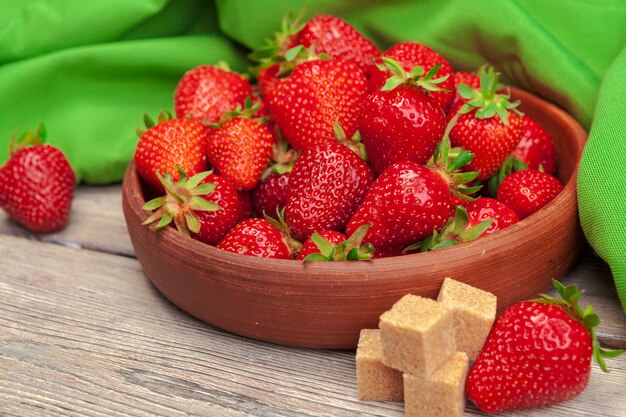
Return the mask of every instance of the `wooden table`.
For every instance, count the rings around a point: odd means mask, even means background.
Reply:
[[[78,189],[69,226],[62,232],[43,236],[32,235],[0,215],[0,416],[84,416],[350,416],[403,416],[402,403],[359,402],[356,397],[354,352],[294,349],[251,340],[227,333],[191,317],[171,304],[151,285],[134,256],[123,218],[119,185],[99,188],[82,187]],[[608,362],[612,372],[604,375],[595,364],[589,386],[579,397],[550,408],[505,414],[509,416],[626,416],[626,355]],[[626,319],[615,294],[609,269],[586,249],[577,265],[563,281],[567,283],[576,283],[587,290],[582,303],[592,303],[603,320],[598,333],[603,345],[626,348]],[[467,405],[466,416],[483,415],[472,406]]]

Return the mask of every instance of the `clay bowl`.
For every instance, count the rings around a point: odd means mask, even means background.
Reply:
[[[141,185],[132,162],[127,169],[123,184],[123,208],[129,232],[137,257],[150,280],[171,302],[197,318],[239,335],[284,345],[314,348],[355,348],[360,329],[377,327],[379,315],[405,294],[410,293],[436,298],[444,277],[451,277],[496,294],[500,311],[516,301],[534,297],[550,287],[552,278],[559,278],[570,268],[584,241],[578,223],[576,197],[576,171],[587,134],[579,124],[559,108],[524,91],[512,89],[513,96],[522,100],[521,109],[542,124],[555,140],[559,157],[558,177],[565,183],[565,188],[548,206],[517,224],[495,234],[472,242],[432,252],[361,262],[303,264],[294,260],[268,260],[226,252],[184,236],[171,227],[157,233],[140,224],[149,216],[141,208],[144,201]]]

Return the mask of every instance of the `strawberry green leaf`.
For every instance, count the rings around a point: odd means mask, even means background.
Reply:
[[[171,223],[173,219],[173,218],[170,214],[166,213],[161,218],[157,225],[150,227],[154,230],[159,230],[165,227]]]
[[[307,255],[303,260],[304,264],[305,263],[313,261],[328,261],[328,258],[324,255],[320,253],[314,253]]]
[[[197,215],[191,212],[187,212],[184,214],[185,218],[187,227],[190,231],[194,233],[198,233],[200,231],[200,227],[201,227],[200,221]]]
[[[162,196],[153,199],[145,203],[142,207],[143,210],[148,210],[152,211],[162,206],[166,203],[166,198]]]
[[[304,46],[302,45],[298,45],[286,51],[284,55],[286,60],[288,61],[292,61],[304,50]]]
[[[333,244],[323,237],[317,233],[313,233],[310,237],[322,254],[329,256],[335,248]]]
[[[457,90],[458,90],[460,96],[466,99],[472,99],[475,95],[476,91],[467,85],[462,83],[457,86]]]
[[[202,197],[198,196],[192,196],[189,206],[194,210],[199,211],[216,211],[221,209],[222,207],[215,203],[209,201]]]

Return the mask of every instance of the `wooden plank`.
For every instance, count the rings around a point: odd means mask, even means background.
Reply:
[[[0,234],[7,234],[45,242],[54,243],[72,247],[82,248],[127,256],[135,256],[127,231],[121,207],[121,187],[117,185],[101,187],[89,187],[81,186],[76,189],[71,215],[67,227],[59,232],[40,235],[31,233],[20,225],[10,220],[4,212],[0,209]]]
[[[359,402],[356,398],[354,352],[293,349],[250,340],[226,333],[192,318],[166,301],[149,282],[134,259],[0,235],[0,295],[0,415],[183,416],[187,415],[226,416],[244,415],[263,416],[403,416],[402,403]],[[545,409],[506,414],[512,416],[626,416],[626,404],[621,400],[626,379],[626,358],[611,360],[612,373],[603,374],[594,366],[590,385],[582,395],[563,404]],[[468,405],[466,416],[482,415]]]

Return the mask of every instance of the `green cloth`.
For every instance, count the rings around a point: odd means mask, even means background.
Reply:
[[[626,312],[626,112],[626,3],[622,0],[471,0],[368,2],[356,0],[325,1],[254,0],[96,0],[85,2],[78,0],[14,0],[0,11],[0,138],[8,138],[15,129],[23,130],[43,120],[48,128],[49,141],[65,150],[80,180],[93,185],[119,181],[136,141],[134,134],[144,111],[155,114],[162,108],[172,109],[172,94],[177,81],[186,70],[198,64],[224,60],[240,71],[246,67],[245,55],[249,48],[258,47],[279,25],[283,14],[307,4],[309,16],[316,12],[334,13],[344,18],[385,49],[395,42],[413,40],[425,43],[446,56],[457,70],[474,69],[486,62],[494,64],[507,80],[557,103],[577,118],[591,133],[581,164],[579,175],[579,203],[582,227],[594,249],[610,264]],[[6,146],[0,146],[0,162],[7,157]]]

